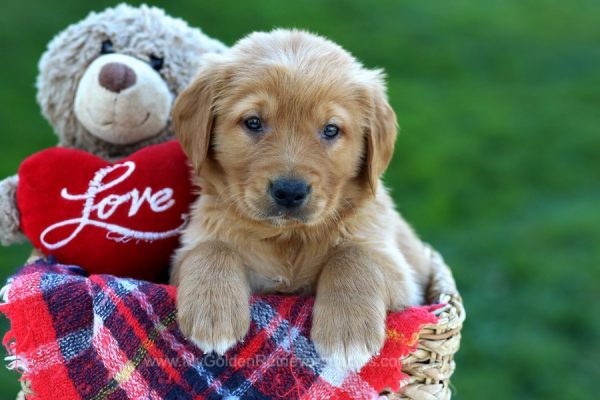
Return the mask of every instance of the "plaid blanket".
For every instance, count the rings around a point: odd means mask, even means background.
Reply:
[[[0,310],[11,320],[11,331],[6,334],[4,343],[9,352],[9,367],[21,371],[23,379],[28,381],[34,394],[27,398],[56,399],[350,399],[375,399],[385,387],[397,391],[406,376],[401,373],[400,359],[416,348],[420,327],[437,320],[431,313],[435,307],[417,307],[390,315],[387,322],[387,340],[382,352],[358,373],[337,369],[320,359],[309,339],[312,298],[280,296],[256,296],[251,299],[251,328],[245,340],[223,356],[205,354],[182,335],[176,324],[176,288],[168,286],[104,275],[87,276],[81,268],[39,261],[24,267],[8,282]]]

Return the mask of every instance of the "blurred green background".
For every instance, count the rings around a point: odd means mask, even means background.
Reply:
[[[379,0],[214,1],[184,0],[155,3],[228,44],[253,30],[266,30],[276,26],[306,28],[327,36],[344,46],[370,67],[384,67],[389,75],[389,95],[402,127],[395,158],[386,178],[402,213],[424,238],[440,250],[453,268],[469,314],[453,381],[456,399],[593,399],[600,381],[600,111],[600,2],[580,0],[562,1],[496,0],[483,1]],[[59,2],[3,0],[0,37],[2,72],[0,76],[0,177],[14,174],[23,157],[54,144],[56,139],[38,111],[33,83],[39,58],[51,37],[92,10],[89,2],[63,0]],[[0,279],[5,280],[27,257],[29,246],[0,248]],[[17,374],[0,370],[0,399],[13,399],[17,391]],[[95,1],[92,9],[99,10],[117,2]]]

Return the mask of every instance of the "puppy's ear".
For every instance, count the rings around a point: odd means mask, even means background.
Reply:
[[[200,167],[207,157],[210,145],[214,114],[214,102],[216,94],[216,73],[217,67],[213,65],[205,65],[194,80],[177,98],[173,107],[172,116],[176,136],[197,173],[200,171]]]
[[[372,71],[374,75],[372,79],[371,91],[371,103],[369,121],[366,134],[366,178],[374,195],[376,192],[379,179],[388,166],[393,155],[395,142],[397,134],[397,122],[395,114],[388,102],[386,92],[382,71]]]

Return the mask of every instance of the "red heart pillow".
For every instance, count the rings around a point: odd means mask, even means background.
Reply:
[[[20,165],[17,201],[21,216],[22,230],[34,245],[63,263],[79,265],[94,274],[110,274],[154,281],[168,266],[170,259],[178,244],[180,233],[187,221],[189,208],[194,199],[189,165],[180,145],[173,141],[166,143],[147,147],[120,161],[111,163],[84,151],[61,148],[51,148],[30,156]]]

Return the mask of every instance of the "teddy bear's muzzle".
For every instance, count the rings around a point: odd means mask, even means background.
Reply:
[[[119,93],[124,90],[132,86],[136,83],[137,77],[133,70],[125,64],[116,62],[112,62],[107,64],[106,64],[101,68],[98,81],[100,85],[106,89],[115,93]]]
[[[173,97],[161,76],[145,62],[132,56],[120,54],[107,54],[99,57],[90,64],[80,80],[75,98],[74,112],[78,120],[89,133],[107,142],[120,145],[134,143],[155,136],[164,130],[168,122]]]

